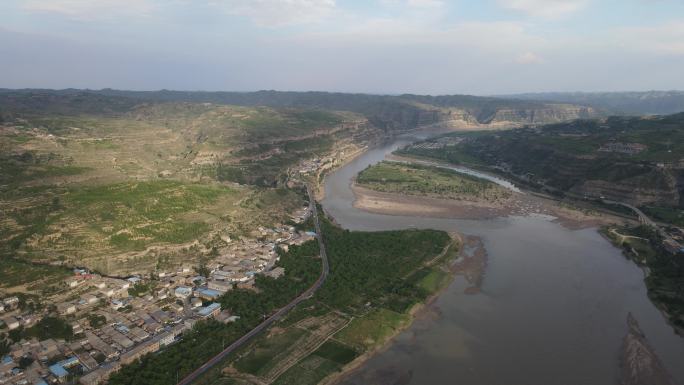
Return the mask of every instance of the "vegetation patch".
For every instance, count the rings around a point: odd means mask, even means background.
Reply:
[[[418,286],[423,290],[427,292],[432,293],[437,291],[441,289],[451,278],[450,274],[438,267],[432,267],[424,277],[418,282]]]
[[[354,360],[358,355],[357,351],[337,341],[333,340],[328,340],[319,348],[312,354],[335,362],[339,364],[344,365]]]
[[[257,375],[261,375],[268,372],[273,364],[273,358],[280,353],[285,351],[299,341],[307,332],[298,328],[289,328],[285,331],[277,334],[265,339],[260,339],[258,343],[253,346],[249,353],[242,357],[235,363],[235,367],[242,372]]]
[[[657,221],[668,223],[676,226],[684,228],[684,210],[676,208],[670,207],[659,207],[645,206],[641,208],[644,213]]]
[[[14,287],[22,285],[34,285],[42,283],[45,285],[53,284],[61,281],[73,273],[69,270],[60,267],[44,265],[38,265],[20,260],[9,258],[0,258],[0,287]]]
[[[470,200],[475,199],[493,200],[504,199],[510,196],[510,191],[491,182],[467,175],[448,169],[437,167],[384,161],[363,170],[357,177],[357,183],[362,186],[376,191],[436,197],[442,198]]]
[[[338,333],[335,338],[345,343],[356,347],[362,350],[367,350],[383,344],[400,329],[410,322],[410,315],[399,313],[388,309],[380,308],[375,309],[364,315],[354,319],[349,326]]]
[[[333,373],[341,370],[340,364],[313,354],[304,359],[281,375],[273,384],[276,385],[315,385]]]

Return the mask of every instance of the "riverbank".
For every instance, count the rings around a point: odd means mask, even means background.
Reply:
[[[462,220],[421,215],[413,216],[381,215],[352,207],[357,196],[352,189],[354,175],[383,160],[399,146],[404,146],[409,140],[397,140],[367,152],[326,179],[326,198],[321,205],[343,227],[352,231],[382,231],[400,229],[437,229],[449,232],[459,230],[481,237],[487,249],[486,270],[481,293],[475,295],[465,295],[466,284],[458,278],[427,307],[424,319],[416,318],[410,328],[339,383],[344,385],[450,383],[455,378],[462,382],[475,385],[498,383],[535,383],[558,384],[565,382],[598,385],[614,383],[619,374],[618,353],[627,329],[623,321],[628,311],[635,315],[666,367],[681,382],[684,371],[679,363],[684,355],[684,345],[672,336],[672,330],[646,295],[642,273],[593,229],[574,231],[568,227],[584,227],[574,223],[558,224],[538,215],[515,216],[502,220]],[[589,213],[595,208],[586,206]]]
[[[338,372],[332,374],[319,383],[323,385],[339,385],[361,368],[368,360],[390,348],[394,340],[413,325],[415,321],[421,317],[430,317],[430,307],[449,287],[458,275],[464,275],[471,284],[467,268],[463,265],[459,266],[459,262],[469,260],[473,257],[466,245],[476,237],[465,237],[457,233],[450,233],[452,244],[441,254],[429,262],[425,266],[441,269],[445,274],[428,297],[424,301],[414,304],[407,313],[407,320],[394,329],[393,333],[370,350],[366,351],[344,367]],[[457,253],[453,253],[453,247],[459,248]],[[479,286],[481,280],[475,285]]]
[[[635,264],[643,271],[645,283],[651,300],[666,319],[677,335],[684,336],[684,301],[680,298],[684,298],[680,283],[684,273],[684,269],[678,259],[662,247],[662,242],[657,233],[647,227],[627,227],[617,228],[613,226],[601,228],[600,234],[617,248],[621,249],[624,256]]]
[[[400,216],[412,216],[434,218],[484,220],[512,216],[547,216],[567,228],[578,229],[598,227],[614,223],[622,223],[625,219],[596,211],[576,209],[562,203],[531,194],[513,192],[510,197],[499,201],[477,200],[464,201],[390,193],[378,192],[359,186],[353,181],[351,187],[356,199],[353,204],[355,208],[369,212],[378,214]]]
[[[358,157],[364,154],[368,149],[370,145],[362,145],[350,152],[345,152],[341,158],[335,160],[331,166],[326,168],[320,169],[315,176],[313,192],[314,198],[318,201],[322,201],[325,197],[325,183],[324,183],[326,176],[332,173],[351,162]]]

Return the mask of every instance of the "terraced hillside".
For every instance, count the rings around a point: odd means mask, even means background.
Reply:
[[[22,95],[0,98],[0,212],[0,247],[3,257],[19,262],[84,266],[111,274],[149,271],[184,260],[188,262],[210,253],[226,239],[248,235],[260,226],[268,227],[289,220],[289,213],[303,206],[303,195],[285,186],[290,172],[303,162],[317,159],[320,165],[343,156],[344,151],[351,153],[379,133],[368,127],[366,120],[357,114],[308,109],[228,106],[203,103],[153,103],[130,99],[83,94],[59,96],[49,95]]]
[[[526,128],[493,134],[482,133],[458,134],[432,140],[401,150],[401,154],[428,158],[483,167],[505,174],[529,185],[559,195],[569,195],[575,197],[604,198],[630,203],[642,207],[654,214],[662,213],[659,219],[669,221],[681,216],[681,210],[684,206],[684,114],[662,117],[636,118],[611,118],[599,120],[582,120],[537,128]],[[663,214],[675,212],[669,219]]]

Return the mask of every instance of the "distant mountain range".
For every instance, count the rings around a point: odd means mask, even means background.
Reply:
[[[499,129],[523,126],[556,123],[578,119],[598,118],[613,115],[665,115],[684,111],[684,91],[618,92],[596,93],[534,93],[486,97],[466,95],[431,96],[406,94],[402,95],[386,95],[314,92],[286,92],[278,91],[232,92],[176,91],[169,90],[149,91],[133,91],[106,89],[98,90],[67,89],[63,90],[27,89],[18,90],[0,89],[0,113],[33,112],[44,109],[52,113],[120,113],[128,111],[142,103],[166,103],[171,102],[220,104],[253,107],[258,106],[290,109],[295,108],[349,111],[363,115],[376,127],[387,130],[403,130],[429,125],[439,125],[456,128],[485,129]]]
[[[164,103],[173,102],[221,104],[252,107],[263,106],[278,108],[316,109],[353,112],[363,115],[376,127],[387,130],[404,130],[429,125],[438,124],[456,128],[493,129],[510,128],[530,124],[541,124],[554,123],[581,118],[604,117],[604,113],[590,106],[580,106],[567,104],[463,95],[440,96],[351,94],[320,92],[282,92],[276,91],[230,92],[156,91],[125,91],[108,89],[98,90],[42,90],[36,89],[14,90],[0,89],[0,113],[36,112],[46,109],[53,113],[111,113],[124,112],[142,103]]]
[[[531,93],[500,96],[504,98],[511,98],[532,101],[567,103],[588,106],[607,111],[612,114],[627,115],[661,115],[672,114],[684,111],[684,91],[649,91],[645,92],[611,92],[589,93],[580,92],[570,93]]]

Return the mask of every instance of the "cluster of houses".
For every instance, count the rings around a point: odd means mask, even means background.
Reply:
[[[50,310],[30,311],[19,307],[20,297],[10,296],[0,302],[0,333],[33,326],[48,314],[57,315],[70,323],[75,337],[70,341],[53,338],[40,341],[35,338],[14,343],[7,354],[0,356],[0,384],[22,384],[33,385],[77,382],[84,385],[102,384],[113,373],[146,354],[160,350],[176,341],[199,320],[210,318],[229,324],[240,317],[220,308],[219,297],[235,288],[254,289],[255,275],[261,274],[275,278],[285,275],[285,269],[276,266],[279,248],[287,250],[290,245],[302,243],[312,238],[311,234],[301,234],[289,225],[271,229],[259,228],[254,239],[235,241],[227,240],[228,245],[203,269],[204,277],[187,265],[172,272],[159,272],[150,277],[133,276],[125,279],[106,277],[81,269],[75,269],[74,274],[65,280],[63,290],[49,298]],[[304,208],[292,216],[295,222],[304,221],[308,213]]]

